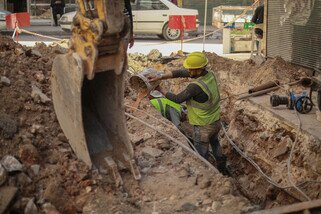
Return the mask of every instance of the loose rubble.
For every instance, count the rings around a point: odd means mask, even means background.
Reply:
[[[58,124],[51,101],[50,76],[52,61],[57,54],[64,54],[67,50],[58,46],[48,47],[40,43],[31,49],[12,42],[10,38],[0,37],[0,76],[11,80],[4,85],[2,78],[0,85],[0,196],[3,188],[11,188],[5,199],[14,204],[9,211],[19,213],[104,213],[108,210],[112,213],[232,213],[246,212],[298,202],[283,192],[270,186],[254,169],[231,148],[223,134],[221,135],[224,152],[228,157],[232,174],[231,178],[215,173],[180,147],[157,132],[143,126],[138,122],[127,118],[127,126],[139,168],[143,177],[138,183],[127,169],[120,171],[124,181],[123,189],[116,188],[107,169],[90,169],[75,156]],[[285,128],[280,121],[274,120],[264,123],[269,116],[250,106],[248,102],[237,102],[231,95],[243,92],[250,87],[258,85],[270,79],[282,79],[282,83],[293,81],[307,74],[304,69],[290,65],[279,58],[269,60],[260,66],[254,65],[251,61],[239,62],[222,58],[212,53],[208,53],[209,60],[219,82],[222,97],[231,96],[222,103],[223,121],[229,124],[229,133],[248,154],[261,154],[262,160],[254,156],[262,168],[284,185],[285,178],[277,175],[283,174],[284,164],[295,135],[292,131]],[[149,66],[164,71],[181,68],[184,57],[178,56],[163,57],[158,51],[154,50],[148,56],[141,54],[129,54],[129,76],[140,72]],[[321,160],[318,151],[321,144],[310,139],[308,145],[301,146],[305,152],[302,156],[295,150],[294,168],[296,181],[300,181],[304,178],[318,179],[321,167],[320,163],[308,168],[313,160]],[[131,113],[163,132],[167,133],[182,142],[186,141],[145,99],[139,104],[143,112],[135,111]],[[175,92],[182,90],[189,83],[185,78],[163,82],[162,86]],[[125,82],[126,87],[125,100],[126,105],[133,105],[137,98],[136,92],[130,88],[129,82]],[[320,197],[314,192],[319,192],[320,186],[313,184],[305,189],[314,198]],[[169,125],[161,124],[149,115],[153,116]],[[306,136],[300,134],[300,140],[305,140]]]

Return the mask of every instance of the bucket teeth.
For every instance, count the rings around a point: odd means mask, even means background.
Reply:
[[[121,187],[123,185],[123,181],[118,169],[116,162],[114,161],[112,157],[106,157],[105,160],[110,171],[111,171],[115,181],[116,187]]]
[[[134,159],[130,159],[128,155],[124,153],[123,152],[123,156],[127,164],[128,166],[129,164],[132,173],[135,179],[135,180],[139,180],[141,179],[141,175],[138,167],[136,164],[135,160]]]

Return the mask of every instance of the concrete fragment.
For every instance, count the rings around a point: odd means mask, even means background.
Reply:
[[[201,182],[200,185],[200,189],[205,189],[211,186],[211,181],[209,180],[205,180]]]
[[[54,206],[50,203],[45,203],[42,207],[44,214],[60,214],[60,213],[56,208],[55,206]]]
[[[150,147],[146,147],[142,149],[142,154],[147,157],[150,157],[155,158],[161,156],[163,153],[163,151],[155,148]]]
[[[269,138],[269,136],[267,132],[263,132],[260,136],[260,139],[264,141],[267,141]]]
[[[9,139],[13,138],[13,136],[17,133],[18,129],[17,123],[8,115],[3,113],[0,113],[0,133],[4,138]]]
[[[188,203],[185,203],[182,205],[180,210],[183,211],[196,211],[197,210],[197,206],[196,206],[191,203],[187,202]]]
[[[21,173],[17,175],[17,180],[18,184],[22,186],[26,186],[30,184],[32,181],[25,173]]]
[[[169,150],[171,147],[171,145],[169,141],[165,139],[160,139],[156,142],[157,148],[164,150]]]
[[[9,172],[20,171],[22,171],[23,166],[15,157],[8,155],[6,155],[6,157],[5,155],[1,161],[2,166]]]
[[[43,128],[43,126],[37,124],[33,124],[31,128],[30,132],[34,134],[38,132],[39,130]]]
[[[215,213],[216,213],[221,206],[221,203],[217,201],[213,201],[211,208],[214,214]]]
[[[1,76],[0,81],[0,83],[6,86],[10,86],[11,84],[11,83],[10,79],[4,76]]]
[[[148,197],[147,196],[143,196],[142,199],[143,202],[151,202],[151,199]]]
[[[36,73],[35,76],[36,80],[41,83],[45,80],[45,78],[44,74],[40,71]]]
[[[35,165],[31,165],[30,167],[34,174],[34,175],[38,175],[40,170],[40,165],[36,164]]]
[[[204,205],[212,205],[212,201],[213,203],[212,199],[206,199],[201,203]]]
[[[41,58],[42,56],[42,55],[38,50],[32,49],[30,49],[25,52],[26,56],[31,57],[37,57]]]
[[[32,89],[31,96],[34,100],[36,102],[46,103],[51,101],[37,86],[33,85],[32,84]]]
[[[33,198],[29,200],[24,210],[24,214],[36,214],[38,213],[38,209],[34,202],[34,198]]]
[[[144,141],[148,140],[152,138],[152,135],[149,133],[144,133],[143,137]]]
[[[14,51],[17,56],[18,54],[18,56],[23,54],[24,52],[25,51],[21,48],[16,48],[15,51]]]
[[[160,51],[156,49],[152,49],[147,56],[148,59],[154,61],[155,61],[161,58],[162,56],[162,55]]]
[[[278,146],[275,149],[273,153],[273,157],[276,158],[287,153],[289,150],[289,148],[287,142],[283,141],[281,142],[280,142]]]
[[[4,184],[6,182],[7,178],[7,173],[3,166],[0,164],[0,186]]]
[[[16,187],[8,186],[3,186],[5,187],[0,187],[0,213],[5,213],[5,212],[10,204],[11,202],[14,198],[18,190]]]
[[[143,137],[138,135],[132,134],[130,134],[130,139],[133,144],[137,146],[142,143],[143,143],[144,139]]]

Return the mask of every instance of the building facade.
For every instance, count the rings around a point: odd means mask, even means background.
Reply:
[[[208,0],[207,11],[207,25],[211,25],[212,21],[212,9],[215,7],[223,5],[224,6],[248,6],[252,4],[253,4],[253,0]],[[197,9],[199,13],[199,19],[202,25],[204,23],[205,5],[205,0],[183,0],[183,7],[186,8]]]
[[[313,69],[317,71],[321,72],[321,0],[266,0],[266,6],[265,10],[267,20],[266,25],[266,55],[269,57],[275,57],[279,56],[286,60],[299,65]]]

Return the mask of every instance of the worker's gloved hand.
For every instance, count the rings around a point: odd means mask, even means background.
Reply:
[[[152,74],[144,76],[150,81],[148,82],[155,82],[161,80],[162,80],[162,75],[159,75]]]

